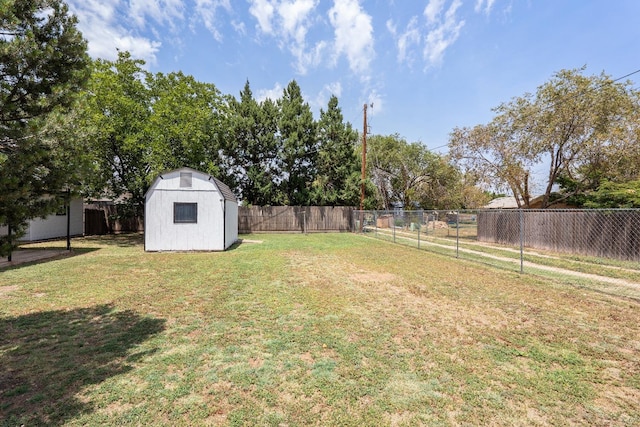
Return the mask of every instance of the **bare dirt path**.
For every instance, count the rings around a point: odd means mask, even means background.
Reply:
[[[529,261],[523,261],[523,267],[545,271],[596,281],[613,285],[626,287],[640,291],[640,283],[634,282],[627,280],[589,273],[580,272],[573,270],[539,264]],[[521,260],[494,255],[466,248],[458,248],[458,251],[498,261],[519,265]],[[449,250],[455,249],[455,247],[425,240],[420,240],[420,246],[428,245]],[[417,239],[408,236],[401,232],[396,232],[396,238],[400,238],[412,242],[418,243]],[[393,233],[378,230],[379,233],[389,236]]]

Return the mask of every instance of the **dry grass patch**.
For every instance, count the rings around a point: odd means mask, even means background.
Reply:
[[[225,253],[145,254],[137,237],[78,241],[77,246],[87,245],[87,254],[4,272],[0,290],[9,289],[0,300],[0,363],[10,368],[0,375],[0,418],[8,425],[48,423],[74,425],[416,425],[632,425],[640,422],[640,304],[634,300],[608,296],[558,280],[541,279],[492,269],[352,235],[263,235],[261,244],[240,245]],[[37,383],[39,378],[55,378],[55,386]]]

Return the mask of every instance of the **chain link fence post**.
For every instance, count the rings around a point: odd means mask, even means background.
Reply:
[[[433,225],[432,229],[433,233],[433,237],[435,240],[436,234],[436,222],[439,216],[438,212],[434,210],[433,215]]]
[[[378,234],[378,213],[377,211],[373,211],[373,215],[374,227],[374,234],[377,238]]]
[[[459,218],[459,211],[456,211],[456,258],[459,258],[459,231],[460,227]]]
[[[396,213],[395,210],[392,214],[392,222],[391,226],[393,231],[393,242],[396,243],[396,225],[395,227],[396,219]]]
[[[519,209],[519,221],[520,243],[520,273],[524,273],[524,213],[523,209]]]

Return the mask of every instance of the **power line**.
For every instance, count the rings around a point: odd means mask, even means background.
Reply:
[[[442,145],[432,148],[427,148],[428,151],[433,151],[440,148],[447,147],[448,147],[449,143]]]
[[[595,91],[601,89],[607,85],[614,83],[627,78],[636,74],[640,73],[640,68],[634,71],[612,80],[608,80],[601,83],[594,87],[593,88],[589,87],[577,93],[569,94],[563,98],[558,99],[555,103],[556,107],[560,106],[564,103],[581,96],[588,92]],[[522,119],[526,120],[535,113],[532,111],[523,116]],[[630,88],[633,90],[637,90],[637,88]],[[441,148],[442,147],[437,147],[433,149]],[[446,144],[447,147],[450,144]]]
[[[628,74],[613,80],[612,82],[616,82],[620,80],[624,79],[638,73],[640,73],[640,69],[637,70],[632,72]]]

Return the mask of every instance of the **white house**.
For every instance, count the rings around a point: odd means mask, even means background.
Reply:
[[[226,250],[238,240],[238,202],[230,188],[219,180],[205,173],[189,168],[182,168],[164,173],[157,177],[145,195],[144,235],[146,251],[211,251]]]
[[[57,213],[50,215],[45,218],[37,218],[28,221],[28,226],[24,235],[20,239],[20,241],[36,241],[61,238],[66,237],[68,231],[70,236],[82,236],[84,231],[83,218],[83,203],[82,199],[71,199],[68,211],[66,206]],[[0,226],[0,235],[8,235],[8,230],[7,226]],[[69,226],[69,230],[67,230],[67,226]]]

